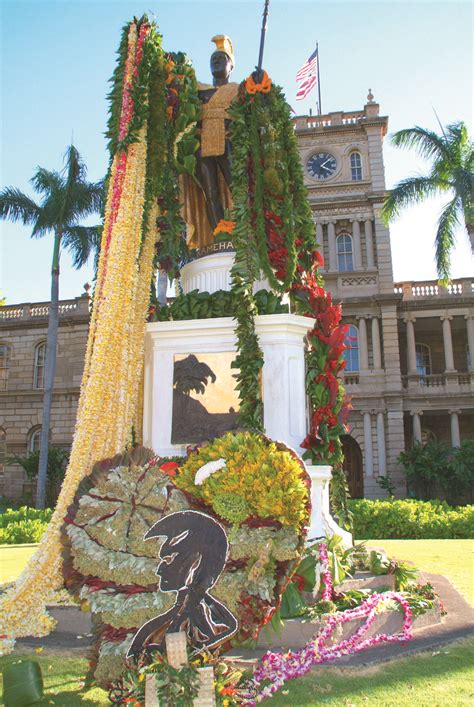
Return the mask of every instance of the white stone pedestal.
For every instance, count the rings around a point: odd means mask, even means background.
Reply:
[[[326,466],[306,465],[307,470],[312,482],[311,489],[311,499],[312,507],[310,528],[308,534],[308,542],[326,536],[339,535],[342,539],[344,544],[348,547],[353,545],[352,535],[347,531],[341,528],[332,517],[330,512],[329,495],[329,484],[332,474],[332,466]]]
[[[150,447],[158,454],[165,456],[185,454],[185,445],[175,445],[171,443],[173,388],[173,370],[175,354],[192,354],[236,351],[235,322],[231,317],[222,318],[151,323],[147,325],[145,348],[144,418],[144,445]],[[301,454],[300,444],[306,435],[305,352],[304,338],[311,325],[311,320],[305,317],[289,314],[256,316],[256,329],[264,357],[263,382],[264,425],[268,436],[283,442]]]
[[[231,271],[234,261],[234,252],[230,251],[211,254],[192,261],[181,268],[181,285],[184,293],[187,294],[195,289],[204,292],[214,293],[218,290],[230,291],[231,287]],[[253,291],[256,292],[262,289],[271,290],[267,280],[259,280],[254,283]]]

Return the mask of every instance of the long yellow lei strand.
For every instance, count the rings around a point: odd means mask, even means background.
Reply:
[[[146,126],[139,131],[138,140],[127,148],[126,169],[116,218],[111,228],[107,254],[103,245],[110,225],[113,190],[120,154],[115,155],[112,165],[96,291],[101,297],[95,301],[90,325],[89,336],[75,432],[69,464],[54,514],[37,550],[13,587],[0,598],[0,653],[11,651],[15,638],[28,635],[45,636],[54,628],[54,620],[46,613],[46,605],[62,582],[60,531],[67,508],[72,502],[80,481],[89,473],[96,460],[112,456],[121,451],[129,440],[132,425],[140,412],[136,410],[143,367],[143,350],[155,237],[156,207],[152,207],[142,243],[142,229],[146,168]],[[129,57],[133,58],[137,40],[136,26],[132,24],[129,36]],[[127,68],[130,77],[134,62],[129,60]]]

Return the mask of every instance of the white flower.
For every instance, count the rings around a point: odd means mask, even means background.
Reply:
[[[222,458],[217,460],[208,462],[201,467],[197,472],[195,476],[194,483],[196,485],[202,485],[205,479],[206,479],[221,469],[225,467],[226,463],[225,459]]]

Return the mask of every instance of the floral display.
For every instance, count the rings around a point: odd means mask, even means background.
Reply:
[[[61,581],[61,553],[60,528],[82,480],[89,476],[97,460],[113,457],[141,435],[143,352],[146,320],[150,313],[150,284],[157,265],[175,275],[184,256],[188,257],[179,199],[179,177],[195,173],[199,100],[194,70],[183,53],[165,53],[157,28],[144,17],[125,26],[110,95],[110,114],[107,133],[111,158],[101,248],[75,432],[70,460],[55,512],[37,550],[16,584],[0,598],[1,631],[5,647],[10,647],[16,636],[49,634],[54,624],[44,607]],[[315,248],[314,226],[307,198],[289,108],[280,89],[264,74],[262,82],[244,81],[229,112],[231,118],[233,207],[230,217],[236,227],[224,226],[236,252],[232,275],[232,294],[235,305],[237,352],[234,364],[240,400],[239,420],[244,428],[263,432],[261,381],[263,358],[253,320],[258,311],[252,283],[264,273],[276,294],[290,293],[293,310],[310,318],[307,384],[311,408],[311,427],[304,444],[308,460],[333,465],[332,500],[339,519],[347,521],[339,436],[343,431],[347,405],[338,375],[343,368],[344,330],[340,323],[340,309],[332,303],[318,271],[322,260]],[[236,457],[229,457],[231,483],[214,490],[215,479],[226,479],[223,468],[192,491],[199,503],[212,509],[236,534],[246,527],[258,531],[267,526],[274,533],[293,533],[304,526],[309,511],[305,501],[305,482],[301,464],[286,451],[266,442],[260,447],[252,441],[247,475],[252,494],[239,485]],[[296,537],[293,558],[278,561],[270,548],[280,545],[271,535],[252,560],[253,570],[249,581],[249,557],[240,558],[218,590],[240,605],[245,635],[252,635],[256,626],[269,618],[300,550],[300,540]],[[114,543],[113,528],[108,536],[114,570],[106,581],[117,582],[122,568],[133,575],[133,586],[151,579],[151,563],[144,552],[137,565]],[[94,571],[103,567],[106,559],[97,539],[71,524],[70,539],[77,544],[80,567],[85,570],[87,556]],[[103,652],[104,658],[126,643],[124,628],[110,624]],[[164,478],[184,485],[186,498],[191,494],[189,471],[169,467],[156,471]],[[273,480],[270,490],[258,488],[258,461]],[[134,624],[146,609],[137,598],[133,600]],[[211,503],[208,488],[216,491]],[[210,454],[210,448],[204,448],[198,454]]]
[[[308,485],[306,473],[299,459],[282,444],[266,440],[263,436],[248,432],[229,433],[200,448],[198,454],[192,455],[181,467],[175,481],[177,487],[189,492],[209,505],[222,517],[232,523],[236,516],[236,523],[253,517],[270,518],[283,526],[290,526],[301,532],[308,520]],[[219,464],[220,468],[196,487],[195,476],[202,465],[224,459],[225,465]]]
[[[303,552],[306,528],[310,516],[309,481],[302,462],[283,445],[273,443],[260,435],[243,432],[224,436],[192,452],[181,463],[156,457],[152,451],[139,447],[96,464],[91,474],[83,479],[68,510],[62,532],[63,554],[63,573],[66,586],[84,610],[90,610],[94,617],[95,642],[91,671],[98,684],[106,686],[126,668],[125,656],[135,634],[143,624],[171,608],[175,601],[173,592],[163,590],[156,572],[160,559],[160,542],[146,542],[143,537],[155,523],[168,514],[183,510],[198,510],[214,517],[227,529],[229,553],[224,570],[212,590],[212,595],[232,611],[238,620],[237,642],[255,637],[262,625],[269,621]]]
[[[76,426],[69,464],[54,514],[37,550],[15,584],[0,598],[1,632],[10,644],[15,637],[29,635],[46,635],[55,624],[45,611],[45,606],[55,589],[62,584],[60,530],[64,517],[82,478],[90,472],[95,461],[115,453],[127,443],[134,422],[143,360],[144,330],[148,305],[155,233],[149,222],[143,225],[143,207],[145,196],[146,158],[146,128],[142,126],[126,150],[118,150],[113,158],[108,181],[108,195],[103,232],[103,238]],[[134,107],[131,88],[143,56],[143,46],[149,30],[148,23],[131,23],[123,43],[126,60],[123,71],[120,119],[117,128],[119,137],[126,135]]]
[[[258,664],[251,680],[247,687],[247,697],[244,704],[252,705],[269,697],[275,693],[289,680],[303,676],[313,667],[366,649],[384,642],[404,642],[412,639],[412,610],[408,599],[403,593],[390,591],[382,593],[374,592],[357,607],[324,615],[325,624],[319,633],[300,650],[281,653],[267,652]],[[381,612],[392,609],[394,602],[400,605],[404,613],[403,630],[395,634],[381,633],[364,638],[377,616]],[[333,597],[333,586],[328,557],[326,543],[322,542],[318,548],[322,582],[321,602],[329,602]],[[338,641],[337,629],[344,624],[356,620],[363,620],[359,627],[347,638]]]
[[[305,456],[312,464],[332,464],[331,498],[333,509],[343,525],[350,525],[350,513],[347,506],[347,488],[342,465],[342,450],[340,437],[345,431],[345,424],[349,406],[340,377],[345,364],[343,356],[346,327],[341,325],[341,307],[333,304],[319,271],[324,261],[317,248],[314,223],[305,188],[300,160],[289,107],[280,88],[268,81],[265,91],[258,90],[251,75],[239,88],[238,97],[230,109],[233,152],[232,169],[235,229],[231,237],[236,253],[233,275],[233,290],[238,294],[239,302],[236,312],[238,347],[236,363],[241,403],[240,419],[245,426],[263,428],[260,394],[260,372],[263,365],[263,358],[253,324],[255,308],[252,286],[262,271],[275,292],[289,292],[293,311],[313,319],[308,335],[307,370],[307,391],[311,407],[309,433],[301,445],[307,450]]]

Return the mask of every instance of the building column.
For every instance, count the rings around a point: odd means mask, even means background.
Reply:
[[[446,315],[441,317],[443,334],[443,339],[445,359],[445,372],[452,372],[455,370],[454,366],[454,362],[452,342],[451,328],[450,321],[452,318],[452,316]]]
[[[407,343],[408,375],[417,375],[416,356],[416,347],[414,326],[415,318],[405,318],[404,321],[406,323]]]
[[[415,411],[411,411],[412,418],[413,432],[413,438],[414,442],[420,443],[422,442],[421,419],[422,411],[417,410]]]
[[[365,234],[366,250],[367,268],[372,270],[375,266],[374,255],[373,233],[372,220],[371,219],[365,219]]]
[[[364,317],[358,317],[359,321],[358,332],[359,330],[359,366],[361,371],[368,369],[368,349],[367,330],[366,321]]]
[[[387,471],[386,456],[385,433],[384,412],[378,411],[377,414],[377,419],[376,423],[377,427],[377,436],[378,456],[379,468],[378,470],[379,476],[385,476]]]
[[[474,317],[470,315],[465,316],[467,332],[467,336],[469,351],[469,371],[474,373]]]
[[[324,234],[323,227],[322,223],[318,222],[316,224],[316,240],[319,247],[319,250],[323,257],[324,257]]]
[[[329,271],[335,271],[338,269],[337,262],[336,244],[335,227],[335,222],[328,222],[328,241],[329,263]]]
[[[380,336],[379,322],[378,317],[373,317],[371,327],[372,325],[372,336],[373,358],[373,369],[381,369],[382,367],[381,345]]]
[[[362,257],[361,246],[360,229],[360,225],[359,220],[352,220],[352,232],[354,252],[354,270],[362,270]]]
[[[364,464],[366,477],[373,477],[373,458],[372,435],[372,431],[371,416],[370,412],[364,412],[363,415],[364,439]]]
[[[459,418],[460,410],[449,410],[450,417],[451,437],[451,447],[460,447],[461,442],[460,435]]]

